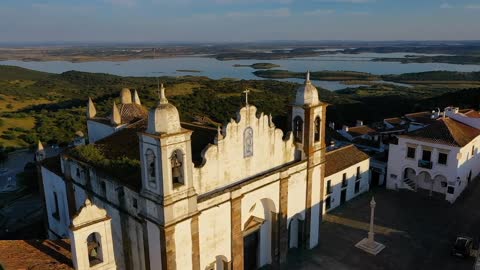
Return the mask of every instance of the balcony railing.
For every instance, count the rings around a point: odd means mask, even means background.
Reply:
[[[418,167],[428,169],[432,169],[433,165],[433,162],[426,160],[418,160]]]

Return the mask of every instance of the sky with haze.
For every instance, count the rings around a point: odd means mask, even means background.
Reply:
[[[480,40],[480,0],[451,0],[447,1],[427,0],[49,0],[0,0],[0,42],[47,42],[51,41],[86,42],[158,42],[181,41],[205,42],[218,41],[222,42],[270,40]]]

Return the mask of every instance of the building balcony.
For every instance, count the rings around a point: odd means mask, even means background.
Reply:
[[[418,160],[418,166],[419,168],[432,169],[433,165],[433,162],[426,160]]]

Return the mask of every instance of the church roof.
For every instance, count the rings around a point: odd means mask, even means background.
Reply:
[[[369,159],[368,155],[353,145],[349,145],[326,153],[325,178],[332,175],[356,164],[362,161]]]
[[[43,270],[60,270],[73,269],[69,240],[0,240],[0,265],[7,269],[20,269]]]
[[[117,160],[125,157],[131,160],[140,162],[140,154],[138,133],[146,131],[147,125],[147,119],[142,119],[122,129],[115,133],[96,142],[92,145],[101,151],[108,160]],[[191,139],[192,141],[192,159],[195,165],[201,164],[202,160],[201,154],[207,145],[214,142],[214,139],[217,133],[217,129],[188,123],[181,123],[182,127],[193,131]],[[110,170],[107,168],[101,168],[93,162],[78,157],[74,157],[100,170],[99,173],[104,173],[120,183],[136,191],[140,191],[141,185],[141,168],[139,167],[134,171],[118,169]],[[58,165],[60,164],[58,160]]]
[[[452,146],[462,147],[466,145],[478,136],[480,135],[480,130],[467,125],[457,121],[450,118],[440,118],[430,125],[424,128],[408,133],[404,135],[400,135],[399,137],[410,138],[428,142],[442,144]]]
[[[130,103],[128,104],[121,104],[117,105],[120,115],[121,119],[121,123],[130,123],[135,121],[136,120],[143,119],[147,117],[148,111],[142,106],[138,104],[134,103]]]

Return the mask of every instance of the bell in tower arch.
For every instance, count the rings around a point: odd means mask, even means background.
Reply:
[[[179,157],[178,155],[179,153],[178,149],[177,151],[174,151],[171,157],[172,178],[173,183],[176,184],[183,184],[183,178],[182,169],[183,163]]]

